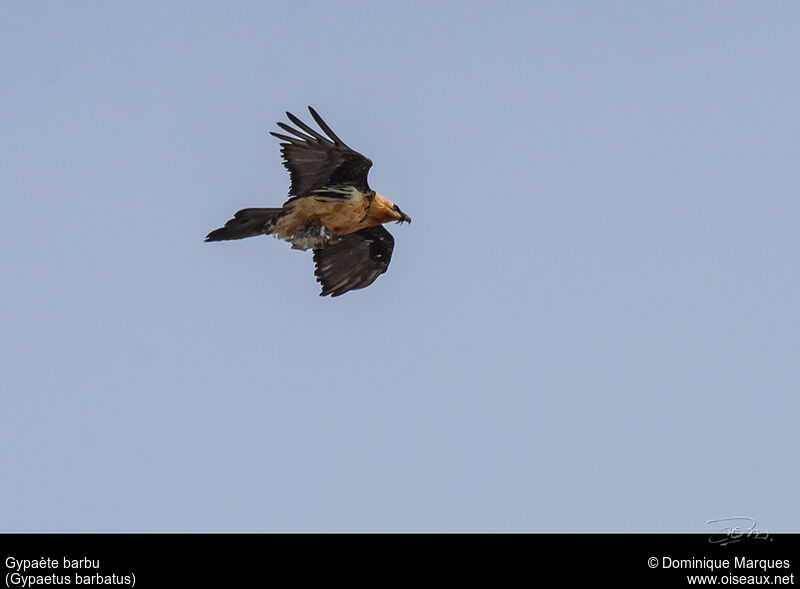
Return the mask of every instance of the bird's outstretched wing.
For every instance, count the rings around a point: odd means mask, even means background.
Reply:
[[[322,287],[321,296],[331,295],[335,297],[350,291],[366,287],[373,283],[379,275],[385,272],[390,264],[394,241],[393,236],[381,225],[363,229],[353,233],[339,236],[329,242],[325,248],[314,250],[313,257],[316,266],[315,274]]]
[[[352,186],[362,191],[369,190],[367,179],[368,170],[372,165],[372,161],[349,147],[337,137],[314,109],[308,106],[310,113],[327,137],[307,125],[291,113],[286,113],[288,117],[300,130],[280,122],[276,124],[295,137],[272,132],[272,135],[282,140],[281,151],[284,161],[284,165],[290,173],[291,183],[289,194],[296,197],[309,196],[313,191],[333,186]]]

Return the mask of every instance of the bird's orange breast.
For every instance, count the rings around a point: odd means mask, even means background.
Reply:
[[[298,228],[308,223],[318,222],[332,233],[342,235],[352,233],[366,227],[379,225],[393,219],[382,201],[387,201],[374,192],[362,193],[357,191],[347,198],[338,198],[310,196],[291,201],[286,207],[290,211],[280,219],[273,232],[280,238],[286,239],[294,234]]]

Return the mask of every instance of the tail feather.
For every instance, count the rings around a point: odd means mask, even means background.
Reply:
[[[271,233],[274,224],[284,211],[282,208],[247,208],[239,211],[222,227],[211,232],[206,236],[205,241],[214,241],[240,239],[258,235]]]

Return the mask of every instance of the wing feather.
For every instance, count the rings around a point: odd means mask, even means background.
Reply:
[[[329,242],[325,248],[314,250],[313,257],[316,266],[315,273],[317,280],[322,286],[321,296],[339,296],[347,292],[367,287],[389,268],[394,244],[393,236],[383,227],[379,225],[341,236]]]
[[[296,197],[309,196],[315,191],[333,186],[352,186],[362,191],[369,190],[367,175],[373,161],[349,147],[336,135],[313,108],[309,107],[311,115],[327,137],[318,132],[291,113],[286,113],[289,119],[299,130],[285,123],[277,122],[279,127],[295,137],[274,132],[270,133],[281,140],[281,152],[285,166],[290,173],[291,183],[289,194]]]
[[[312,137],[301,132],[287,124],[280,122],[276,123],[283,129],[289,133],[297,137],[291,137],[290,140],[295,141],[316,141],[316,138]],[[278,134],[273,132],[272,135],[278,137]]]
[[[323,143],[332,143],[332,140],[325,137],[290,112],[286,112],[287,117],[296,125],[315,139]]]
[[[320,127],[335,143],[339,144],[344,145],[344,142],[334,133],[317,112],[313,108],[309,106],[309,110],[311,114],[315,121]]]

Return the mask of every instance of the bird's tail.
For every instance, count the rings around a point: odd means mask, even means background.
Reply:
[[[226,222],[225,226],[211,232],[206,236],[205,241],[214,241],[240,239],[258,235],[271,233],[277,220],[285,211],[281,208],[249,208],[238,211],[233,218]]]

